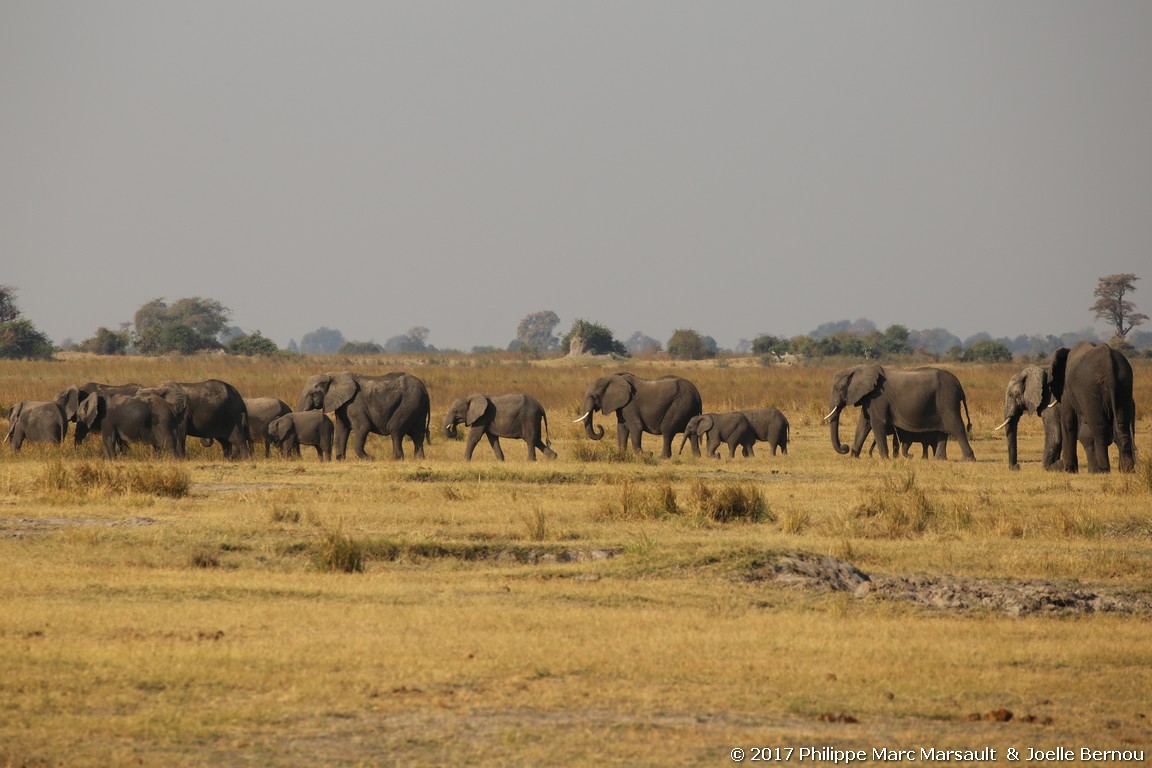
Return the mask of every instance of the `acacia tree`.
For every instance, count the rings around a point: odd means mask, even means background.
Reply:
[[[1133,303],[1124,298],[1125,294],[1135,292],[1133,284],[1139,278],[1133,273],[1120,273],[1099,278],[1094,294],[1098,299],[1091,308],[1097,319],[1103,319],[1116,330],[1115,337],[1123,340],[1128,332],[1148,319],[1147,315],[1136,312]]]
[[[143,355],[158,355],[173,352],[189,354],[205,349],[217,349],[223,347],[217,336],[226,329],[231,310],[215,300],[192,297],[179,299],[170,306],[161,298],[155,299],[141,306],[134,315],[134,322],[137,346]]]

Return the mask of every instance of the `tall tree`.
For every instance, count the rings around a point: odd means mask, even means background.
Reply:
[[[21,313],[15,302],[15,288],[5,285],[0,285],[0,358],[15,359],[50,359],[55,351],[53,343],[45,334],[37,329],[32,322],[21,317]]]
[[[0,322],[9,322],[20,318],[20,311],[15,302],[16,289],[12,286],[0,285]]]
[[[1128,332],[1148,319],[1147,315],[1136,312],[1133,303],[1124,298],[1126,294],[1135,292],[1133,284],[1139,278],[1133,273],[1120,273],[1099,278],[1097,287],[1094,294],[1098,299],[1091,308],[1097,319],[1102,319],[1115,328],[1117,338],[1124,339]]]
[[[188,354],[205,349],[213,349],[223,347],[217,337],[226,327],[232,311],[216,300],[192,297],[179,299],[170,306],[162,298],[154,299],[141,306],[134,315],[134,321],[137,345],[141,353],[147,355],[157,355],[173,352]]]
[[[554,328],[561,322],[559,316],[551,310],[542,310],[528,314],[520,321],[516,333],[516,339],[522,346],[544,352],[556,349],[559,345],[559,339],[553,334]]]

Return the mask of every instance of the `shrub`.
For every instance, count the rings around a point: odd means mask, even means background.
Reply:
[[[714,341],[712,346],[706,343],[705,337],[694,330],[688,329],[677,329],[670,338],[667,345],[668,354],[674,358],[695,360],[715,357]]]

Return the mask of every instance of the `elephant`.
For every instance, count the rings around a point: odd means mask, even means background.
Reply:
[[[701,436],[707,439],[707,456],[711,458],[720,458],[717,450],[721,443],[727,444],[729,451],[729,458],[734,458],[737,446],[741,448],[743,457],[754,456],[753,444],[757,441],[757,434],[747,416],[742,411],[723,413],[708,413],[695,416],[690,419],[685,427],[684,434],[680,447],[680,454],[690,438],[698,441]]]
[[[110,394],[97,390],[86,397],[77,410],[78,423],[82,422],[91,430],[98,420],[106,459],[114,459],[128,442],[142,442],[152,446],[154,456],[159,457],[163,451],[176,458],[184,458],[178,438],[184,421],[187,401],[181,393],[170,393],[167,398],[145,390],[134,395]]]
[[[250,438],[254,449],[259,442],[263,441],[265,449],[265,458],[270,457],[270,447],[273,441],[268,432],[268,427],[273,420],[292,412],[292,408],[282,400],[272,397],[263,397],[259,398],[243,398],[247,414]]]
[[[834,376],[829,401],[830,411],[824,419],[829,421],[831,439],[836,452],[859,457],[869,430],[873,432],[882,457],[888,458],[887,435],[897,429],[912,433],[943,432],[960,445],[964,461],[976,460],[968,439],[971,424],[965,395],[959,380],[950,372],[935,368],[889,369],[875,363],[867,363],[838,371]],[[839,416],[848,405],[861,407],[861,416],[851,450],[839,441]],[[964,407],[965,418],[961,418],[960,406]],[[938,453],[936,459],[941,460],[945,457]]]
[[[1136,412],[1133,394],[1133,375],[1130,363],[1122,353],[1106,344],[1081,342],[1071,349],[1061,348],[1052,354],[1050,383],[1051,394],[1060,404],[1059,417],[1063,471],[1078,472],[1077,439],[1084,443],[1089,472],[1110,472],[1108,448],[1114,441],[1119,451],[1119,472],[1133,472],[1135,468],[1135,430]],[[1082,434],[1085,425],[1088,435]]]
[[[505,457],[498,438],[523,439],[528,445],[528,461],[535,461],[538,448],[548,457],[553,459],[558,456],[550,447],[546,413],[541,404],[531,395],[520,393],[491,396],[481,393],[475,393],[465,398],[457,399],[450,408],[445,418],[443,427],[448,437],[456,438],[456,424],[462,423],[470,428],[465,447],[465,459],[470,461],[480,438],[486,436],[498,461],[504,461]],[[544,438],[542,442],[542,422]]]
[[[617,421],[617,442],[620,450],[624,451],[630,441],[634,451],[640,452],[643,433],[661,435],[663,442],[661,458],[671,458],[674,436],[683,431],[691,418],[702,413],[702,399],[696,386],[685,378],[670,376],[653,380],[643,379],[625,371],[596,379],[586,389],[583,404],[585,414],[572,423],[584,423],[587,438],[600,441],[604,435],[604,427],[597,427],[594,431],[593,412],[600,411],[605,415],[615,413]],[[692,453],[699,457],[698,440],[692,439]]]
[[[334,430],[333,422],[321,410],[290,412],[275,418],[267,425],[266,434],[270,440],[280,446],[283,458],[289,458],[293,453],[300,455],[300,444],[315,446],[319,461],[331,461]]]
[[[210,379],[205,381],[188,383],[166,382],[158,387],[138,390],[137,394],[153,394],[164,398],[178,411],[183,401],[185,417],[178,427],[177,443],[178,457],[184,457],[187,436],[214,440],[220,443],[225,458],[251,458],[251,444],[247,411],[243,398],[233,385],[220,380]]]
[[[81,385],[74,385],[58,393],[55,399],[56,403],[64,410],[67,420],[75,424],[74,439],[74,444],[78,445],[83,442],[89,431],[100,429],[100,423],[98,419],[91,427],[76,416],[80,403],[93,392],[100,391],[107,395],[112,394],[134,395],[143,385],[135,383],[115,385],[93,382],[88,382]]]
[[[13,452],[19,452],[24,441],[61,443],[66,436],[67,419],[63,409],[54,401],[19,401],[11,407],[8,414],[9,427],[5,437],[5,442],[10,442]]]
[[[790,440],[790,426],[788,421],[781,411],[773,407],[741,411],[747,418],[756,434],[756,440],[768,443],[772,450],[772,455],[776,455],[778,448],[786,456],[788,452],[788,444]]]
[[[321,410],[335,415],[335,456],[337,460],[344,460],[350,432],[353,439],[353,449],[360,459],[371,459],[364,449],[369,432],[391,437],[394,460],[404,459],[402,440],[405,435],[413,441],[415,457],[424,459],[424,441],[431,442],[430,427],[430,401],[425,383],[417,377],[403,372],[394,372],[378,376],[369,376],[346,371],[321,374],[309,378],[302,391],[297,411]]]

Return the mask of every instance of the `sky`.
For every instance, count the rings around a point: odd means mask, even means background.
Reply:
[[[14,286],[22,313],[55,341],[90,338],[99,326],[116,328],[152,298],[211,297],[233,310],[232,323],[285,345],[322,326],[340,330],[346,339],[380,342],[420,325],[439,349],[508,344],[525,314],[548,308],[561,317],[560,332],[579,317],[603,324],[623,340],[637,330],[665,342],[676,328],[692,328],[728,347],[765,332],[790,337],[843,318],[1006,337],[1107,327],[1089,312],[1098,277],[1124,271],[1152,277],[1152,3],[1136,0],[781,2],[774,0],[407,0],[197,0],[0,0],[0,284]],[[1152,312],[1152,280],[1130,297],[1146,313]]]

